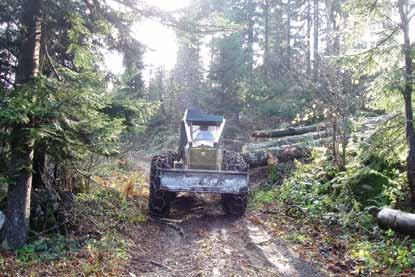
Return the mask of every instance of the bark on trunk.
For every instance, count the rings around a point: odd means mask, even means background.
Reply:
[[[22,26],[21,31],[23,39],[20,49],[20,54],[18,66],[16,74],[16,84],[21,84],[37,76],[39,71],[39,65],[41,42],[41,25],[40,4],[41,0],[26,0],[24,4],[24,10],[22,16]]]
[[[297,144],[299,145],[291,145],[279,147],[270,148],[262,150],[248,152],[242,154],[246,162],[249,164],[250,168],[254,168],[269,165],[278,163],[282,163],[295,160],[296,159],[308,159],[311,154],[311,148],[309,145],[305,146],[306,145]],[[319,145],[321,144],[323,140],[311,142],[312,144]]]
[[[337,119],[338,118],[334,117],[332,119],[332,131],[333,129],[332,136],[332,146],[333,162],[336,163],[337,163],[337,155],[338,151],[337,151],[338,146],[337,141],[337,130],[338,132],[337,123]]]
[[[43,177],[44,171],[46,164],[46,145],[43,143],[36,143],[34,151],[33,168],[33,175],[32,188],[35,189],[40,189],[44,187]]]
[[[288,136],[283,138],[272,140],[265,141],[261,142],[257,142],[245,144],[242,148],[243,152],[246,152],[262,150],[266,150],[269,148],[278,147],[303,143],[304,144],[311,142],[313,143],[319,140],[323,139],[325,144],[328,140],[328,142],[332,143],[332,137],[333,129],[328,129],[318,132],[313,132],[300,135]],[[353,138],[354,141],[358,141],[365,140],[372,135],[376,128],[376,124],[371,124],[369,125],[365,125],[357,126],[357,129],[355,133],[346,132],[342,133],[342,145],[347,146],[350,138]],[[341,153],[345,153],[345,148],[343,148]]]
[[[332,133],[331,129],[325,130],[298,135],[290,136],[274,140],[267,141],[263,142],[249,143],[243,146],[243,152],[255,151],[256,150],[287,145],[298,144],[296,143],[311,141],[329,137]]]
[[[287,50],[286,48],[287,54],[286,63],[287,69],[290,69],[291,65],[291,0],[288,0],[287,5]]]
[[[378,223],[382,228],[387,229],[392,229],[402,234],[415,235],[415,214],[400,211],[388,208],[382,208],[377,215],[377,219]]]
[[[311,72],[311,27],[312,23],[311,12],[311,0],[307,0],[307,21],[306,40],[306,68],[307,76],[310,76]]]
[[[325,54],[326,56],[330,56],[332,53],[332,32],[333,34],[332,25],[332,18],[331,14],[332,10],[331,11],[332,7],[330,7],[332,3],[327,6],[326,4],[326,9],[327,23],[325,32],[326,36],[326,50]]]
[[[317,82],[318,78],[319,70],[319,56],[318,52],[319,32],[319,0],[314,0],[314,21],[313,19],[314,28],[313,33],[314,31],[313,51],[314,64],[313,71],[313,76],[314,82]]]
[[[24,126],[20,125],[14,128],[11,135],[12,140],[11,145],[11,164],[16,167],[11,170],[14,183],[9,185],[8,189],[6,218],[5,239],[5,246],[15,249],[23,246],[26,242],[29,228],[30,212],[30,202],[32,179],[33,142],[28,133],[29,130]]]
[[[254,52],[253,48],[254,40],[254,18],[253,20],[254,14],[254,5],[253,0],[249,0],[248,3],[248,31],[247,46],[248,58],[247,56],[248,62],[247,60],[248,68],[249,80],[250,84],[252,84],[253,78],[253,60]]]
[[[282,2],[281,0],[277,0],[276,2],[275,21],[275,61],[273,73],[273,78],[279,79],[281,75],[281,68],[280,66],[282,54],[282,35],[281,31],[282,27],[282,17],[283,13],[282,6]]]
[[[265,24],[264,35],[264,62],[265,78],[267,82],[269,79],[269,69],[268,71],[269,63],[269,0],[265,0],[264,11]]]
[[[299,135],[308,133],[313,132],[325,130],[325,125],[321,124],[316,124],[318,125],[312,125],[301,127],[291,127],[284,129],[269,130],[261,131],[255,131],[252,135],[253,137],[258,138],[277,138],[281,137]]]
[[[341,160],[340,169],[344,170],[346,165],[347,160],[346,159],[346,154],[348,142],[349,141],[348,138],[350,135],[350,131],[348,125],[348,118],[345,116],[343,116],[342,119],[342,137],[341,135],[342,141],[341,140],[342,147]]]
[[[403,32],[404,38],[404,42],[402,50],[404,55],[405,68],[404,77],[404,86],[403,93],[405,105],[406,129],[406,135],[409,151],[408,149],[407,162],[407,177],[409,182],[411,202],[414,207],[415,205],[415,136],[413,122],[412,92],[412,70],[411,45],[409,35],[408,0],[400,0],[398,4],[401,21],[401,28]]]
[[[247,163],[249,163],[251,168],[254,168],[271,164],[290,161],[297,159],[307,159],[313,146],[329,145],[333,143],[333,131],[331,128],[318,132],[314,132],[297,135],[291,135],[285,136],[290,133],[302,131],[317,130],[316,126],[322,126],[324,129],[324,125],[319,124],[297,128],[293,128],[269,131],[265,132],[276,132],[280,135],[284,134],[285,137],[280,139],[262,142],[247,144],[243,146],[243,155]],[[394,115],[385,115],[383,116],[367,118],[362,122],[359,122],[356,127],[358,132],[351,134],[347,131],[342,134],[342,143],[346,146],[350,138],[358,141],[367,139],[371,135],[378,125],[379,123],[384,122],[394,117]]]
[[[33,148],[34,142],[30,135],[30,130],[32,123],[24,124],[20,124],[14,127],[11,133],[11,163],[14,168],[10,169],[14,182],[9,185],[7,203],[7,209],[4,246],[12,248],[18,248],[23,246],[27,239],[30,215],[30,199],[32,182]],[[37,76],[39,71],[39,61],[41,38],[41,0],[26,0],[24,4],[24,10],[22,14],[22,27],[21,31],[23,39],[20,49],[20,54],[16,77],[16,84],[18,85],[29,81]]]
[[[260,131],[255,131],[252,135],[252,137],[259,138],[279,138],[289,136],[301,135],[318,131],[323,131],[327,129],[325,123],[318,123],[320,124],[311,125],[300,127],[291,127],[283,129],[268,130]],[[357,131],[361,132],[376,129],[377,125],[390,119],[394,117],[392,113],[391,115],[386,115],[374,117],[370,117],[356,124]]]

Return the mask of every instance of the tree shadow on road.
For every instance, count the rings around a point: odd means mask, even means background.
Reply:
[[[171,213],[166,224],[155,221],[149,221],[137,235],[135,240],[136,246],[131,261],[130,271],[138,276],[321,276],[325,275],[310,264],[296,256],[286,243],[279,239],[271,236],[261,227],[254,224],[248,219],[249,215],[244,218],[236,218],[225,215],[221,208],[220,196],[195,194],[180,194],[172,204]]]

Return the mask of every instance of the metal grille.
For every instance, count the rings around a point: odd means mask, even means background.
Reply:
[[[190,151],[190,161],[189,168],[194,169],[216,170],[217,153],[217,149],[199,148],[191,148]]]

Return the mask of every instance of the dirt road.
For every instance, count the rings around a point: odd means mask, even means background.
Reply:
[[[191,195],[184,194],[179,196],[173,207],[169,225],[162,223],[151,221],[140,229],[131,234],[135,243],[131,251],[132,258],[128,269],[130,276],[269,276],[325,276],[326,274],[319,270],[317,265],[313,265],[301,259],[290,249],[289,245],[280,239],[269,235],[266,230],[250,221],[250,212],[242,219],[233,219],[224,215],[220,207],[219,199],[211,196]]]

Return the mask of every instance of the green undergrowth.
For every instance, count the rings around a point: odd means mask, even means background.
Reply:
[[[253,192],[251,205],[254,209],[261,210],[268,209],[279,210],[283,216],[290,216],[295,218],[299,226],[287,238],[297,243],[306,244],[317,239],[310,236],[310,226],[317,226],[326,230],[320,239],[331,249],[339,243],[345,248],[344,255],[352,260],[350,272],[365,275],[371,272],[379,274],[383,273],[392,275],[411,272],[415,264],[415,239],[397,234],[390,230],[385,231],[379,228],[371,211],[375,207],[388,206],[405,210],[407,205],[408,188],[406,184],[405,173],[399,163],[392,163],[374,155],[363,155],[358,153],[351,157],[346,169],[342,171],[327,160],[323,149],[314,151],[312,162],[307,164],[297,163],[290,177],[285,180],[281,186],[265,186]],[[289,215],[287,211],[291,207],[297,214]],[[273,171],[271,167],[269,178],[273,178]]]
[[[168,150],[177,149],[179,142],[179,127],[167,125],[162,127],[149,127],[146,132],[146,134],[142,137],[146,137],[141,141],[137,142],[135,149],[149,156],[151,156],[157,153],[164,152]]]
[[[144,210],[146,205],[145,199],[137,195],[129,196],[117,189],[95,185],[89,193],[78,194],[73,205],[66,212],[68,223],[66,227],[66,236],[62,231],[51,234],[32,235],[31,239],[25,247],[19,249],[15,252],[2,252],[0,257],[0,271],[10,275],[37,276],[41,275],[54,276],[119,276],[124,274],[125,266],[129,258],[128,249],[132,246],[131,235],[131,230],[136,230],[138,225],[146,221],[147,217]]]

